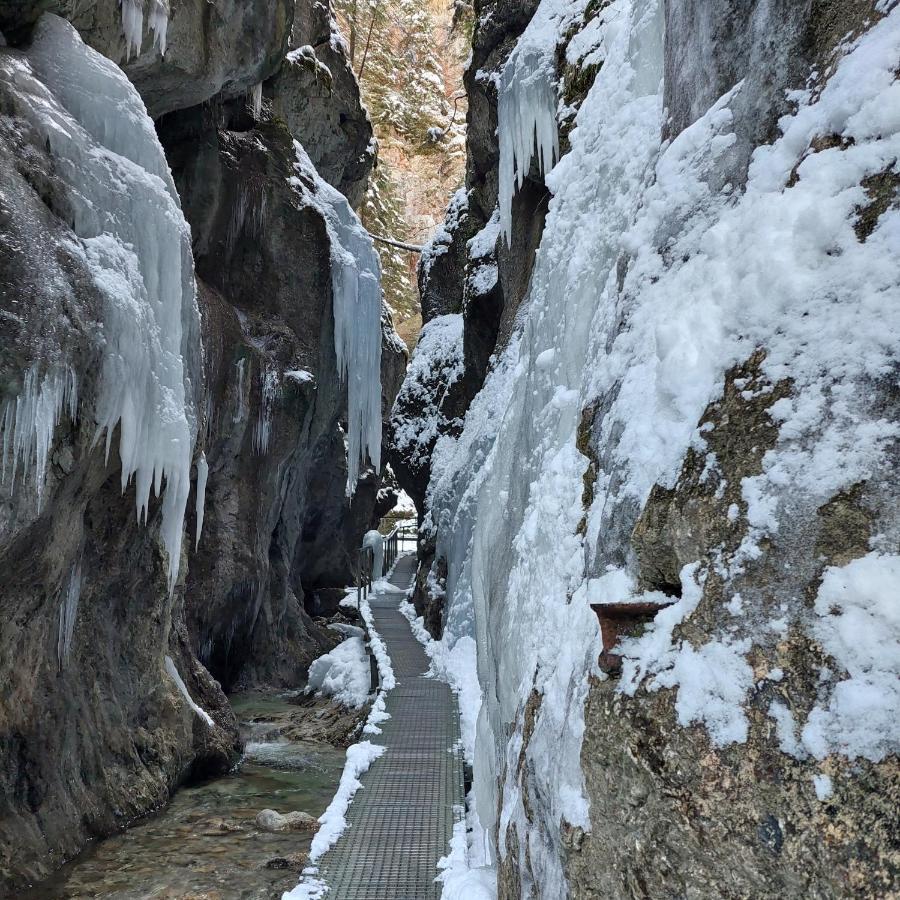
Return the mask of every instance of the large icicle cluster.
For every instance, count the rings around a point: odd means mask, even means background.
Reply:
[[[47,463],[55,429],[64,411],[72,421],[76,418],[78,405],[77,377],[72,367],[55,368],[41,375],[36,362],[26,373],[18,396],[6,400],[0,413],[0,431],[2,435],[2,463],[0,467],[0,483],[5,483],[8,474],[13,487],[20,464],[24,481],[33,472],[39,510],[42,506]]]
[[[558,95],[555,74],[555,52],[557,39],[565,24],[580,14],[586,4],[580,0],[544,0],[510,55],[501,73],[498,91],[498,130],[500,154],[499,175],[499,201],[501,230],[509,242],[512,221],[512,203],[515,192],[522,186],[536,155],[541,174],[549,172],[559,156],[559,140],[557,119]]]
[[[121,17],[126,46],[126,60],[140,54],[143,36],[144,14],[144,0],[120,0]],[[168,23],[170,13],[169,0],[149,0],[148,28],[154,33],[154,46],[159,49],[161,56],[166,54]]]
[[[146,519],[151,489],[159,496],[165,482],[161,534],[167,554],[170,589],[178,576],[185,509],[190,485],[190,466],[196,426],[190,367],[198,364],[199,329],[189,229],[184,219],[163,150],[140,96],[119,68],[83,44],[76,30],[62,19],[46,14],[39,22],[26,58],[8,58],[5,64],[16,67],[15,84],[26,100],[26,113],[49,147],[58,173],[72,188],[73,227],[104,302],[104,345],[100,386],[95,408],[97,441],[105,434],[107,456],[114,432],[118,426],[122,490],[135,478],[138,517]],[[74,382],[62,375],[49,407],[74,402]],[[56,413],[43,412],[38,464],[45,458],[47,424]]]
[[[342,194],[321,179],[302,146],[295,141],[298,175],[291,178],[291,184],[303,193],[306,201],[317,208],[325,219],[331,246],[331,257],[335,352],[339,376],[348,385],[348,473],[347,492],[353,494],[361,469],[368,460],[375,469],[380,469],[381,441],[381,323],[382,301],[380,261],[372,239]],[[314,192],[308,188],[307,184],[314,184]]]

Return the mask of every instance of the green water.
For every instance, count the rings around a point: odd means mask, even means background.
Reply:
[[[29,900],[73,900],[77,898],[196,900],[270,900],[297,884],[299,867],[267,869],[267,861],[308,850],[312,835],[301,833],[273,834],[259,831],[254,822],[257,812],[268,807],[283,812],[301,810],[317,816],[323,812],[335,792],[343,766],[344,752],[322,745],[279,740],[279,725],[293,707],[283,698],[259,695],[245,695],[231,698],[249,749],[240,770],[209,782],[181,789],[166,809],[119,834],[96,843],[56,873],[51,879],[20,896]]]

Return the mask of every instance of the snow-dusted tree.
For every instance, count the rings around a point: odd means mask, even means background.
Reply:
[[[364,223],[376,234],[420,245],[442,217],[447,198],[461,183],[465,159],[465,108],[461,101],[461,66],[469,50],[465,28],[458,27],[457,11],[452,0],[334,0],[338,21],[348,40],[351,58],[379,143],[379,161],[362,213]],[[418,312],[413,260],[408,252],[382,244],[380,248],[387,300],[397,313],[401,333],[403,322]]]

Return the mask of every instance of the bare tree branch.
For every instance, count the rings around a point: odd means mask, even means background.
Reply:
[[[376,241],[401,249],[416,253],[422,253],[424,248],[422,245],[416,245],[387,238],[375,234],[371,234],[371,237]]]
[[[369,49],[373,30],[377,15],[380,0],[375,0],[373,8],[366,41],[362,58],[357,76],[361,83]]]

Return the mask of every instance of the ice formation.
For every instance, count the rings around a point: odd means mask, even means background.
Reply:
[[[254,454],[262,455],[267,452],[271,435],[272,421],[274,406],[278,394],[279,380],[277,371],[273,370],[266,371],[261,384],[259,413],[257,421],[254,425],[252,442]]]
[[[172,678],[179,690],[191,709],[210,727],[214,726],[214,721],[211,716],[196,703],[191,696],[171,657],[166,655],[164,659],[164,665],[166,673]]]
[[[118,425],[122,490],[135,478],[138,519],[146,518],[151,489],[163,495],[161,537],[167,554],[170,590],[177,580],[196,420],[191,373],[199,364],[199,316],[196,302],[189,228],[184,219],[163,150],[140,96],[119,68],[83,44],[76,30],[62,19],[46,14],[38,23],[26,58],[11,58],[4,64],[16,67],[16,88],[28,97],[27,108],[32,125],[47,141],[59,175],[78,189],[71,192],[74,231],[104,302],[103,320],[105,341],[96,409],[96,441],[105,433],[107,458],[115,429]],[[74,397],[74,382],[69,383],[67,403]]]
[[[143,27],[143,0],[120,0],[122,23],[126,46],[126,60],[130,60],[132,55],[136,56],[140,54],[141,50]]]
[[[250,89],[250,104],[254,119],[259,120],[262,112],[263,92],[263,85],[260,81]]]
[[[77,416],[78,396],[76,375],[72,367],[53,368],[41,375],[38,364],[34,363],[25,374],[22,387],[17,396],[6,400],[0,413],[0,429],[2,433],[2,462],[0,466],[0,483],[5,483],[8,474],[13,489],[19,465],[24,479],[33,474],[39,510],[43,501],[47,463],[55,429],[64,411],[73,422]]]
[[[242,358],[235,363],[237,375],[237,405],[235,413],[232,420],[235,425],[242,421],[246,413],[244,394],[244,381],[246,360]]]
[[[61,596],[59,616],[58,641],[57,645],[58,663],[61,671],[64,666],[70,652],[74,631],[82,585],[82,578],[81,561],[73,565],[65,590]]]
[[[375,469],[380,469],[381,443],[381,323],[382,301],[380,261],[372,240],[342,194],[321,179],[302,146],[295,141],[297,175],[290,179],[291,184],[302,193],[307,203],[316,207],[325,219],[331,247],[334,341],[339,376],[348,386],[348,431],[347,435],[348,495],[354,492],[361,468],[368,460]]]
[[[555,73],[555,53],[558,36],[565,24],[578,16],[586,4],[580,0],[544,0],[508,58],[500,74],[498,90],[498,129],[500,156],[498,189],[501,230],[507,241],[511,240],[512,203],[515,192],[522,186],[536,157],[541,174],[548,173],[559,157],[559,140],[557,118],[558,94]]]
[[[433,457],[425,528],[437,527],[438,556],[447,559],[446,655],[465,638],[474,639],[483,698],[475,739],[475,795],[485,833],[501,835],[489,857],[520,853],[519,873],[535,880],[521,889],[551,900],[566,896],[558,823],[590,827],[579,767],[588,676],[596,671],[597,623],[587,602],[594,590],[634,591],[633,579],[618,554],[654,484],[673,485],[689,446],[703,446],[697,425],[708,404],[722,396],[724,372],[765,346],[765,379],[791,378],[795,390],[769,412],[779,427],[778,443],[763,459],[763,472],[742,484],[748,533],[743,548],[720,574],[728,579],[759,552],[759,540],[785,526],[789,515],[814,519],[819,506],[841,489],[878,474],[898,429],[873,407],[870,386],[896,368],[900,327],[895,312],[900,291],[893,251],[900,228],[900,209],[887,210],[864,242],[854,232],[865,178],[895,167],[900,150],[896,66],[900,51],[900,7],[895,6],[846,50],[821,92],[796,95],[796,111],[780,120],[781,136],[753,154],[746,190],[720,186],[710,173],[727,169],[735,139],[731,107],[746,85],[738,84],[673,141],[662,143],[663,9],[655,0],[617,0],[605,6],[590,43],[592,60],[603,64],[577,115],[569,152],[546,177],[552,199],[520,323],[467,414],[461,436],[439,438]],[[837,751],[877,759],[896,745],[896,695],[882,687],[897,662],[885,652],[886,598],[895,559],[874,553],[825,578],[811,635],[824,642],[850,676],[823,686],[821,699],[802,728],[802,741],[813,756]],[[701,722],[715,743],[741,742],[748,730],[744,707],[754,682],[745,653],[764,634],[781,634],[790,622],[809,627],[800,604],[769,611],[747,590],[733,606],[733,632],[698,646],[671,639],[679,620],[690,616],[702,590],[702,572],[682,572],[683,599],[660,614],[640,639],[626,643],[622,690],[672,689],[680,722]],[[553,158],[547,105],[508,105],[500,121],[505,231],[509,231],[509,199],[537,130],[546,160]],[[607,450],[599,462],[593,502],[582,524],[582,478],[588,461],[575,447],[582,411],[594,402],[604,411],[595,436]],[[500,103],[524,97],[516,78],[534,71],[530,38],[508,63]],[[529,742],[523,743],[524,706],[533,688],[542,699]],[[516,777],[523,751],[532,788],[527,812]],[[819,135],[842,135],[842,146],[806,153]],[[460,677],[475,661],[456,661]],[[511,824],[519,838],[507,850]],[[540,11],[566,5],[545,0]]]
[[[373,553],[372,578],[376,581],[382,577],[383,573],[384,547],[384,537],[376,530],[370,530],[364,535],[362,543],[363,548],[371,549]]]
[[[144,0],[120,0],[121,17],[126,46],[126,60],[141,53],[144,18]],[[154,33],[154,45],[164,57],[166,51],[168,23],[170,11],[169,0],[149,0],[148,28]]]
[[[195,504],[196,522],[195,545],[195,550],[197,549],[201,537],[205,512],[205,503],[206,491],[209,469],[208,463],[206,459],[205,452],[201,452],[200,456],[197,462],[197,470]]]
[[[167,44],[167,39],[168,23],[170,11],[169,6],[169,0],[150,0],[151,5],[148,22],[149,27],[154,33],[154,45],[159,49],[161,56],[165,55]]]

